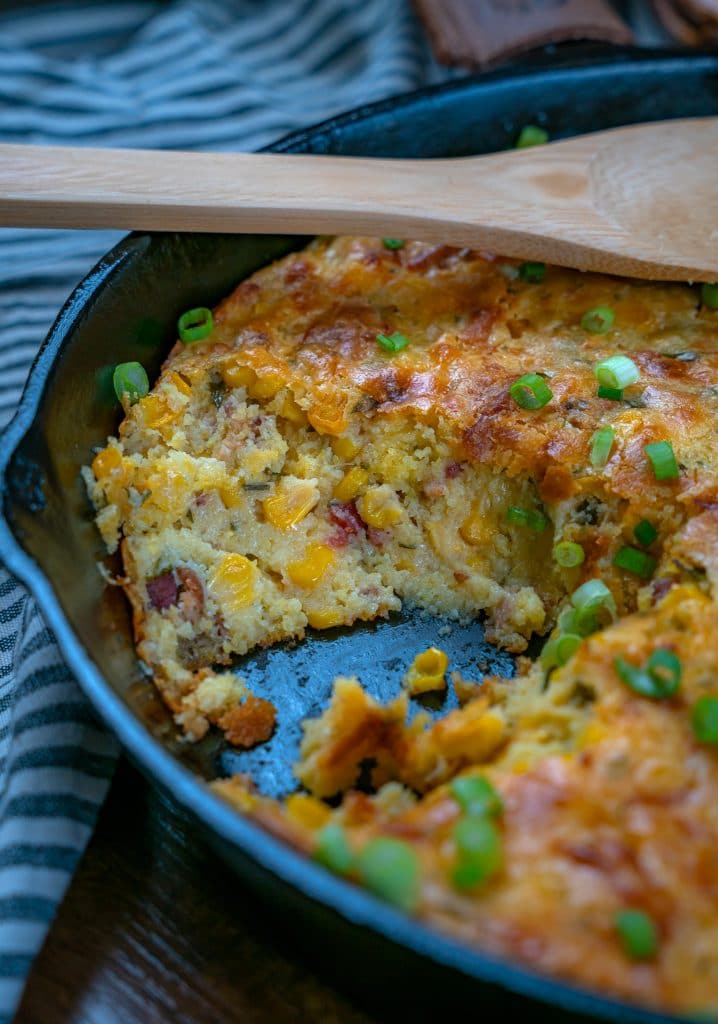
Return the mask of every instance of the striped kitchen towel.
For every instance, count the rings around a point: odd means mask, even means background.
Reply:
[[[0,141],[225,150],[258,148],[285,133],[352,106],[423,85],[438,75],[407,0],[224,0],[179,0],[137,3],[57,3],[0,10]],[[64,664],[52,636],[23,588],[0,568],[0,1023],[11,1020],[32,962],[87,841],[110,780],[117,753],[115,742],[100,728]],[[0,230],[0,426],[12,417],[33,356],[68,292],[119,237],[118,233]]]

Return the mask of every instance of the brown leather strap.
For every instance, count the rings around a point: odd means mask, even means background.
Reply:
[[[653,0],[654,10],[666,30],[677,39],[686,44],[698,46],[718,44],[718,0]]]
[[[426,27],[438,59],[444,63],[487,67],[540,45],[568,40],[589,39],[623,43],[632,42],[632,32],[605,0],[413,0]]]

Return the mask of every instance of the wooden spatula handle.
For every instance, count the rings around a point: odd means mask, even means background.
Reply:
[[[431,198],[446,192],[446,178],[440,161],[433,171],[427,162],[270,154],[168,152],[0,145],[0,222],[5,226],[144,229],[220,232],[228,231],[306,233],[352,231],[370,233],[391,227],[426,237],[445,237],[445,218],[432,228],[437,212]]]
[[[359,233],[412,238],[478,247],[510,256],[657,279],[718,280],[718,190],[715,186],[715,169],[718,165],[718,117],[624,127],[529,149],[468,158],[440,160],[394,160],[276,154],[222,154],[35,147],[0,145],[0,226],[112,228],[183,231],[286,233]]]

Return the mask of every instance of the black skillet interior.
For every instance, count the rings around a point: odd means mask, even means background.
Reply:
[[[78,471],[117,424],[118,412],[111,385],[111,370],[118,361],[139,360],[153,377],[173,340],[177,315],[188,307],[214,304],[252,271],[303,243],[302,239],[284,237],[136,234],[122,241],[76,290],[61,313],[35,365],[18,416],[6,433],[0,454],[4,523],[0,524],[0,554],[12,570],[30,585],[81,684],[141,767],[196,815],[223,856],[273,904],[287,910],[308,934],[322,937],[330,927],[339,971],[350,981],[352,958],[363,957],[362,977],[382,978],[384,1000],[396,989],[396,972],[420,980],[425,1007],[431,991],[445,1006],[447,990],[497,1010],[507,990],[553,1004],[552,1020],[564,1009],[613,1020],[659,1020],[656,1016],[592,996],[469,951],[408,922],[367,895],[325,875],[209,797],[191,772],[207,778],[237,770],[251,770],[265,793],[279,793],[294,787],[290,767],[296,755],[300,719],[323,708],[336,672],[357,673],[373,694],[385,698],[398,692],[402,672],[413,653],[432,643],[448,650],[453,666],[475,679],[487,672],[512,672],[511,659],[484,643],[480,624],[458,628],[410,613],[382,623],[316,636],[297,646],[281,646],[239,660],[238,666],[258,692],[269,695],[279,709],[279,729],[270,743],[250,753],[229,752],[212,736],[193,746],[179,742],[173,723],[138,668],[131,643],[127,610],[116,589],[104,585],[95,565],[103,556]],[[653,55],[642,52],[576,66],[503,73],[458,82],[353,112],[280,142],[275,150],[404,157],[441,157],[490,151],[510,146],[522,124],[539,122],[554,138],[640,121],[718,113],[718,56]],[[520,1010],[539,1019],[537,1004],[521,1003]]]

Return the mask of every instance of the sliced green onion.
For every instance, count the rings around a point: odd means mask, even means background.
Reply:
[[[389,238],[382,238],[383,246],[389,250],[397,250],[403,248],[405,244],[405,240],[401,239]]]
[[[626,662],[623,658],[617,656],[614,660],[614,668],[621,681],[633,691],[643,696],[660,699],[663,695],[658,692],[654,682],[648,673],[643,669]]]
[[[577,610],[571,606],[567,606],[560,612],[557,622],[557,628],[560,633],[578,633],[578,621]]]
[[[354,858],[344,829],[340,824],[330,823],[320,830],[317,836],[317,844],[314,850],[313,856],[315,860],[337,874],[347,874],[353,866]]]
[[[600,428],[594,433],[591,444],[590,457],[591,465],[595,468],[601,468],[608,462],[615,438],[615,430],[610,426],[605,426]]]
[[[522,127],[515,144],[515,148],[526,148],[547,143],[549,138],[548,132],[544,129],[538,126],[529,124]]]
[[[510,506],[507,511],[506,516],[508,522],[513,525],[525,526],[536,532],[542,532],[548,524],[548,519],[543,513],[537,510],[529,510],[516,506]]]
[[[600,385],[614,389],[623,389],[637,382],[640,378],[640,371],[634,362],[629,358],[623,355],[615,355],[598,363],[594,368],[594,374]]]
[[[638,542],[644,546],[649,546],[658,538],[658,533],[654,526],[649,521],[644,519],[635,526],[633,532]]]
[[[525,409],[535,410],[541,408],[547,404],[553,396],[551,391],[543,377],[535,373],[531,373],[522,376],[512,383],[510,387],[510,395],[519,406]]]
[[[658,648],[651,654],[646,663],[646,669],[649,674],[660,686],[666,693],[671,694],[675,692],[680,684],[682,675],[682,668],[680,660],[673,650],[666,648]]]
[[[645,446],[645,451],[652,465],[656,480],[678,479],[680,473],[671,442],[667,441],[659,441]]]
[[[573,655],[582,641],[583,637],[575,633],[561,633],[547,641],[541,652],[540,660],[542,668],[547,671],[555,667],[563,666]]]
[[[610,307],[598,306],[584,313],[580,321],[582,328],[592,333],[601,334],[605,333],[611,329],[615,319],[615,313]]]
[[[633,909],[627,909],[619,912],[615,915],[614,924],[626,955],[634,960],[647,960],[652,958],[656,955],[658,948],[658,933],[655,925],[649,915],[642,911]]]
[[[604,606],[610,608],[615,614],[615,602],[611,591],[600,579],[591,579],[580,586],[571,596],[571,602],[575,608],[580,609],[588,607],[599,607]]]
[[[468,775],[455,777],[450,786],[450,792],[465,814],[472,817],[478,817],[485,815],[492,817],[499,817],[503,811],[503,800],[489,781],[484,776]]]
[[[716,310],[718,307],[718,283],[704,283],[701,287],[701,303],[708,308]]]
[[[678,689],[681,681],[682,671],[680,660],[672,651],[663,648],[655,650],[643,668],[636,667],[618,656],[614,660],[614,667],[621,681],[635,692],[647,697],[660,700],[673,696]]]
[[[539,283],[543,281],[545,277],[546,268],[544,263],[536,262],[524,262],[519,267],[519,274],[520,278],[528,282]]]
[[[181,315],[178,321],[177,326],[180,340],[186,344],[190,344],[204,339],[212,332],[214,324],[211,310],[205,307],[200,307],[190,310]]]
[[[501,835],[494,823],[485,816],[464,818],[457,823],[454,829],[454,837],[457,853],[457,860],[452,877],[454,885],[460,889],[470,889],[483,882],[500,870],[503,861]]]
[[[582,636],[595,632],[599,627],[599,615],[604,623],[607,617],[612,620],[616,618],[616,607],[614,598],[610,590],[601,580],[593,579],[586,582],[575,591],[571,597],[571,602],[575,610],[570,626],[567,622],[561,622],[560,628],[567,632],[574,632]]]
[[[410,339],[400,332],[395,332],[390,335],[380,333],[376,335],[376,340],[381,347],[385,350],[392,353],[398,352],[407,347],[410,343]]]
[[[573,627],[572,631],[583,637],[590,635],[598,630],[601,625],[605,625],[610,617],[602,616],[602,621],[599,621],[599,613],[602,608],[586,607],[588,608],[576,609],[574,613]]]
[[[575,567],[583,563],[585,556],[584,548],[578,543],[569,541],[561,541],[553,548],[553,556],[558,565],[567,568]]]
[[[597,396],[600,398],[613,401],[619,401],[623,400],[623,390],[618,388],[614,388],[603,385],[599,385],[597,392]]]
[[[646,579],[652,577],[654,573],[656,565],[656,559],[647,553],[630,546],[622,546],[613,558],[613,565]]]
[[[706,695],[698,699],[693,706],[691,714],[691,721],[694,734],[700,742],[710,744],[718,744],[718,697]]]
[[[541,532],[548,526],[549,520],[543,513],[537,510],[529,510],[527,516],[527,524],[528,528],[536,532]]]
[[[365,887],[382,899],[399,907],[406,911],[411,911],[417,906],[420,896],[420,885],[419,862],[414,850],[405,842],[388,837],[380,837],[369,841],[358,857],[357,865],[359,876]]]
[[[149,393],[149,381],[146,371],[139,362],[126,362],[116,365],[113,374],[113,385],[118,399],[121,403],[125,394],[128,398],[131,405]]]
[[[507,511],[506,518],[509,523],[513,525],[520,525],[527,526],[528,514],[526,510],[517,506],[510,506]]]

